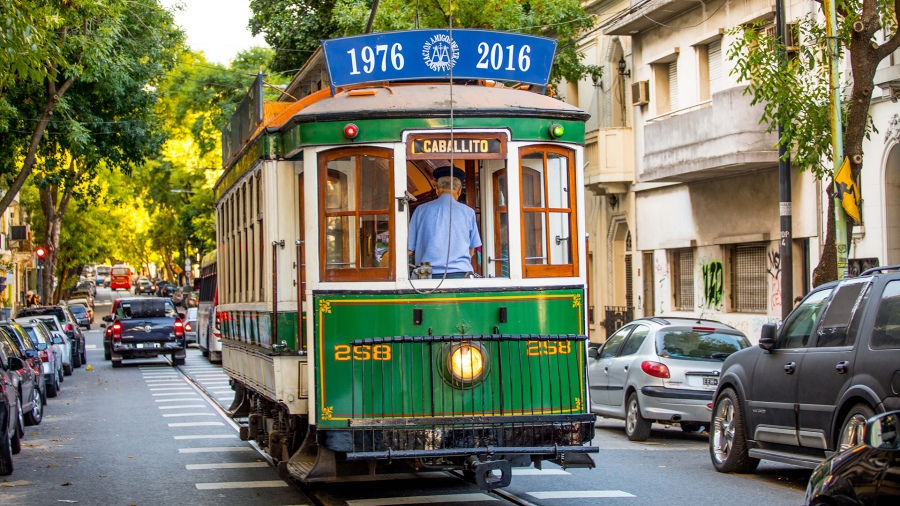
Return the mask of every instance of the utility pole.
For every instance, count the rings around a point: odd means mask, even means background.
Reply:
[[[790,157],[787,147],[781,143],[784,127],[780,122],[778,126],[779,150],[779,205],[780,227],[779,250],[781,273],[781,291],[782,321],[784,321],[793,308],[793,271],[792,248],[792,209],[791,168]],[[783,50],[785,38],[784,0],[776,0],[776,42],[781,51],[779,65],[786,65],[786,55]]]
[[[842,133],[839,55],[839,41],[836,31],[836,7],[835,0],[824,0],[823,5],[825,13],[827,46],[829,61],[829,85],[833,162],[833,176],[838,174],[844,158]],[[847,255],[847,222],[836,183],[834,183],[835,243],[837,255],[837,280],[846,277],[848,264]]]

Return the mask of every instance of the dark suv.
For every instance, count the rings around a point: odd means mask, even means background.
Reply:
[[[18,318],[22,317],[52,315],[57,317],[70,341],[72,350],[71,362],[74,368],[78,368],[87,363],[86,356],[85,339],[75,317],[67,307],[59,306],[45,306],[41,307],[36,307],[26,308],[19,311],[16,316]]]
[[[753,472],[761,458],[813,468],[824,458],[838,451],[860,444],[866,420],[877,413],[900,409],[900,274],[900,266],[870,269],[858,277],[822,285],[807,295],[791,313],[780,328],[768,323],[762,327],[759,345],[733,354],[725,361],[714,400],[710,455],[715,468],[722,472]]]

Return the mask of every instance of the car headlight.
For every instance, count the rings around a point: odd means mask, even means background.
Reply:
[[[472,382],[480,377],[484,369],[485,361],[483,353],[479,347],[469,344],[462,344],[453,348],[449,356],[449,369],[454,379],[463,382]]]

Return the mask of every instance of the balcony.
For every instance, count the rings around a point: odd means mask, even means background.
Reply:
[[[610,193],[624,193],[634,180],[634,148],[633,133],[631,128],[605,128],[588,132],[586,136],[585,155],[585,186],[599,195]]]
[[[721,177],[773,167],[778,164],[777,137],[776,132],[766,133],[767,125],[759,123],[763,108],[761,104],[750,106],[751,96],[742,94],[744,87],[736,87],[713,94],[710,105],[700,108],[692,108],[651,119],[645,124],[643,132],[644,149],[643,158],[643,171],[637,178],[642,182],[688,182]]]
[[[604,30],[604,35],[633,35],[648,29],[656,27],[689,10],[696,8],[700,4],[695,0],[652,0],[623,17]],[[632,1],[632,5],[640,2]]]

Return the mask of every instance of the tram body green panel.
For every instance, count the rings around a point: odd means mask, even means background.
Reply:
[[[450,375],[448,367],[450,348],[460,342],[414,342],[413,338],[401,343],[369,343],[356,347],[349,346],[353,340],[402,336],[471,336],[497,334],[506,335],[583,334],[583,290],[576,288],[531,291],[417,294],[315,294],[315,343],[316,385],[319,411],[316,415],[319,428],[347,428],[351,419],[398,419],[480,416],[496,416],[585,413],[585,346],[582,340],[541,341],[537,338],[472,340],[486,357],[484,371],[479,381],[464,386]],[[422,309],[422,325],[414,324],[414,309]],[[501,306],[506,308],[507,323],[500,323]]]
[[[240,343],[272,349],[274,335],[272,325],[272,312],[224,310],[218,313],[222,319],[220,332],[222,338]],[[301,342],[298,349],[297,336],[297,311],[291,311],[285,312],[279,311],[277,320],[278,328],[278,341],[286,343],[286,350],[296,350],[305,348],[306,342]],[[305,319],[305,315],[302,315],[301,319]]]

